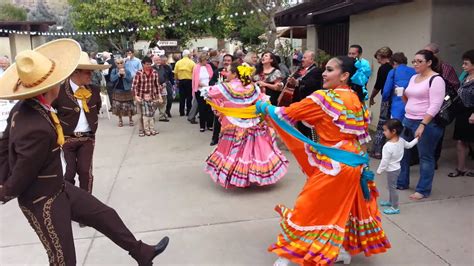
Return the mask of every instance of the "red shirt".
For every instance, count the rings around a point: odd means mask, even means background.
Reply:
[[[144,95],[149,94],[152,100],[156,100],[160,95],[161,97],[160,88],[159,77],[157,73],[153,70],[148,74],[143,70],[139,70],[136,74],[133,80],[132,87],[133,92],[134,90],[134,95],[144,99]]]

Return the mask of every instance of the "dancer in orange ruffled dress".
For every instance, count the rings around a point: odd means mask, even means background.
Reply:
[[[377,192],[367,168],[368,158],[366,163],[355,163],[348,158],[367,158],[365,145],[370,139],[368,132],[369,114],[363,101],[367,94],[364,87],[370,72],[362,62],[344,56],[334,58],[329,61],[323,74],[325,90],[317,91],[301,101],[286,107],[275,108],[267,103],[257,102],[257,112],[269,114],[268,118],[278,133],[295,157],[308,178],[292,209],[279,205],[275,209],[281,216],[281,233],[276,241],[268,250],[280,256],[274,265],[289,265],[290,261],[302,265],[331,265],[338,260],[350,263],[350,256],[362,252],[367,256],[387,251],[390,245],[382,229],[380,217],[376,202]],[[319,138],[319,143],[312,145],[297,138],[287,128],[300,120],[314,128]],[[345,159],[341,159],[340,152]]]

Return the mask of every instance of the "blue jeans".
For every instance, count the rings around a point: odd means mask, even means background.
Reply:
[[[435,168],[435,152],[437,144],[443,133],[443,128],[439,127],[433,121],[426,126],[418,144],[419,157],[420,163],[420,178],[415,191],[427,197],[431,194],[431,191]],[[410,178],[410,160],[411,154],[410,150],[405,150],[403,158],[401,162],[401,172],[398,178],[397,185],[400,188],[409,188]],[[409,141],[413,140],[415,132],[420,124],[421,120],[413,120],[405,117],[403,121],[404,129],[402,136],[405,140]]]

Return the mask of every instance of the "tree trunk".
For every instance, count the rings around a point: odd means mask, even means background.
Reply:
[[[266,34],[267,40],[267,46],[268,50],[273,51],[275,48],[275,42],[277,38],[277,29],[276,25],[274,21],[275,12],[272,11],[270,14],[268,26],[268,30]]]
[[[123,53],[123,47],[120,47],[122,46],[116,44],[113,39],[109,36],[107,37],[109,38],[107,38],[111,46],[115,48],[117,50]]]

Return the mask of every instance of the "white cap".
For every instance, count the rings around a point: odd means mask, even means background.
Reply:
[[[190,53],[190,51],[186,49],[184,50],[183,50],[182,54],[183,58],[184,56],[188,56]]]

